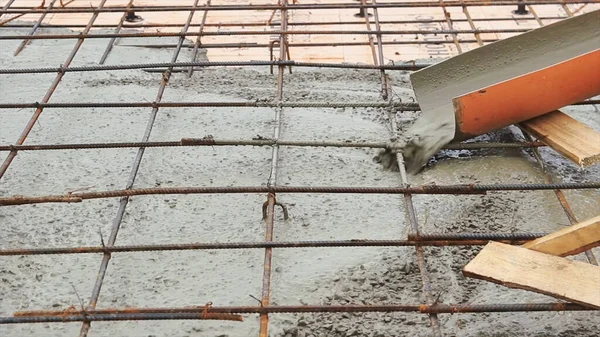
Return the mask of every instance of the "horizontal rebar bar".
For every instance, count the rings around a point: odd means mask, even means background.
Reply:
[[[292,42],[288,43],[289,47],[329,47],[352,46],[368,46],[370,42],[343,41],[341,42],[311,42],[307,43],[297,42]],[[239,42],[237,43],[202,43],[202,49],[221,48],[270,48],[270,43]],[[394,41],[381,41],[382,45],[390,45],[394,46],[403,45],[441,45],[454,43],[453,41],[445,40],[426,41],[420,40],[399,40]],[[174,44],[120,44],[119,47],[159,48],[173,48],[177,46]],[[458,39],[461,44],[475,43],[478,41],[474,39]],[[500,40],[496,38],[492,38],[490,39],[482,39],[482,42],[488,43]],[[183,48],[193,48],[193,44],[183,44]]]
[[[255,107],[262,107],[275,108],[279,107],[300,108],[330,108],[353,107],[390,108],[397,108],[404,111],[419,111],[419,105],[415,103],[387,102],[376,103],[372,102],[284,102],[280,103],[256,100],[257,101],[235,102],[114,102],[64,103],[0,103],[0,109],[12,109],[35,108],[41,107],[46,109],[49,108],[124,108],[133,107],[137,108],[154,107]]]
[[[8,317],[0,318],[0,324],[34,323],[67,322],[82,322],[105,321],[131,321],[154,320],[216,320],[239,321],[243,321],[242,316],[227,314],[211,313],[207,315],[200,313],[130,313],[108,314],[90,314],[84,313],[77,315],[72,315],[67,313],[61,316],[41,316],[43,317],[28,316]]]
[[[266,23],[260,22],[236,22],[232,23],[222,22],[216,23],[205,23],[204,27],[251,27],[255,26],[262,27],[276,27],[281,25],[277,22]],[[299,21],[297,22],[289,22],[287,26],[301,26],[354,25],[364,25],[363,21],[337,21],[303,22]],[[184,23],[153,23],[131,24],[124,23],[123,27],[130,28],[176,28],[183,27]],[[381,20],[379,24],[408,24],[431,23],[445,23],[446,20],[441,19],[421,20]],[[508,17],[489,18],[471,18],[475,22],[481,21],[485,22],[494,21],[532,21],[537,19],[531,17]],[[86,26],[81,24],[48,23],[40,24],[40,28],[82,28]],[[17,23],[13,24],[0,26],[0,28],[30,28],[34,24],[22,23]],[[561,20],[567,18],[560,16],[540,16],[539,20]],[[94,28],[115,28],[118,24],[95,24]],[[452,22],[468,22],[468,19],[454,19],[453,17]],[[201,23],[192,23],[189,27],[200,27]]]
[[[596,309],[572,303],[562,303],[526,303],[504,304],[481,304],[477,305],[461,304],[436,304],[430,305],[426,304],[400,305],[345,305],[333,306],[313,305],[291,306],[264,306],[254,307],[248,306],[210,307],[210,314],[258,314],[297,313],[350,312],[358,313],[375,312],[400,312],[452,314],[459,313],[515,312],[525,312],[596,311]],[[205,307],[195,307],[169,308],[138,308],[116,309],[100,309],[81,311],[74,310],[52,311],[38,311],[16,312],[13,317],[0,317],[0,324],[34,323],[51,322],[80,321],[84,320],[93,321],[100,318],[116,317],[112,315],[124,315],[130,319],[169,319],[164,317],[171,314],[170,319],[199,319],[199,313],[204,312]],[[162,315],[160,316],[147,316],[143,315]]]
[[[347,194],[404,194],[408,193],[415,194],[485,194],[489,191],[531,191],[565,189],[600,189],[600,182],[588,182],[584,183],[559,183],[509,184],[428,185],[424,185],[412,187],[320,187],[298,186],[244,186],[222,187],[179,187],[145,188],[92,192],[70,193],[63,195],[33,196],[17,196],[0,198],[0,206],[58,202],[71,203],[91,199],[138,196],[145,195],[184,194],[239,194],[262,193],[318,193]]]
[[[494,239],[494,234],[488,234],[493,239],[474,239],[457,237],[450,239],[443,239],[439,240],[433,239],[385,240],[355,239],[351,240],[309,241],[288,241],[242,242],[206,243],[168,244],[136,245],[127,245],[107,247],[100,246],[96,247],[66,247],[32,248],[0,249],[0,256],[45,255],[80,254],[111,253],[136,252],[159,251],[202,250],[256,249],[275,248],[317,248],[372,247],[395,247],[428,246],[442,247],[447,246],[473,246],[486,245],[490,240],[509,243],[520,244],[542,236],[534,234],[516,234],[514,238]]]
[[[386,102],[284,102],[280,103],[257,100],[256,101],[236,102],[98,102],[74,103],[70,102],[58,103],[42,103],[38,102],[30,103],[0,103],[0,109],[15,109],[36,108],[40,107],[45,109],[50,108],[125,108],[133,107],[135,108],[154,107],[262,107],[275,108],[279,107],[298,108],[342,108],[349,107],[364,108],[368,107],[375,108],[396,108],[403,111],[420,111],[418,103]],[[591,105],[600,104],[600,100],[585,100],[571,105]]]
[[[393,35],[430,35],[453,34],[516,33],[521,33],[529,31],[531,29],[466,29],[462,30],[448,29],[442,29],[440,30],[389,30],[383,31],[355,30],[302,30],[280,31],[259,30],[251,31],[214,31],[192,32],[153,32],[131,33],[106,33],[84,34],[80,33],[74,34],[55,34],[33,35],[28,36],[20,35],[0,35],[0,40],[44,40],[75,39],[84,38],[88,39],[111,38],[133,38],[156,37],[183,37],[206,36],[236,36],[259,35],[366,35],[370,34]]]
[[[401,8],[413,8],[440,7],[439,2],[423,1],[416,1],[412,2],[366,4],[340,3],[328,3],[289,4],[281,5],[277,4],[241,5],[222,5],[200,6],[196,7],[190,6],[134,6],[135,12],[174,12],[181,11],[202,10],[207,9],[211,11],[252,10],[305,10],[336,9]],[[507,1],[444,1],[444,7],[459,7],[470,6],[474,7],[497,6],[516,6],[524,2],[517,0],[511,0]],[[101,9],[97,9],[89,7],[73,7],[48,10],[48,13],[98,13],[121,12],[125,11],[127,6],[109,6]],[[571,1],[549,0],[528,0],[527,5],[546,5],[569,4],[597,4],[598,0],[581,0]],[[37,13],[42,13],[45,11],[32,7],[13,6],[9,9],[0,9],[0,13],[5,14],[19,14],[25,12],[30,14]]]
[[[208,61],[186,62],[173,62],[138,64],[108,65],[95,65],[72,67],[61,67],[0,69],[0,74],[19,74],[42,73],[71,72],[86,72],[95,71],[147,69],[170,67],[216,67],[259,66],[283,65],[287,66],[329,68],[375,69],[404,70],[417,70],[425,68],[431,64],[399,64],[379,65],[357,64],[327,63],[317,63],[289,61]]]
[[[528,241],[547,235],[543,233],[442,233],[440,234],[419,234],[421,235],[408,234],[408,240],[438,241],[450,240],[449,241],[460,240],[471,241],[469,240],[477,241],[481,240],[486,241]]]
[[[271,146],[276,145],[281,146],[304,147],[333,147],[356,148],[377,148],[400,149],[402,145],[397,145],[393,143],[378,142],[344,141],[293,141],[265,139],[253,140],[228,139],[194,138],[184,138],[179,141],[149,142],[97,143],[63,144],[15,145],[0,145],[0,151],[28,151],[51,150],[90,149],[129,148],[176,147],[201,146]],[[463,149],[511,148],[519,148],[542,147],[547,145],[541,142],[513,142],[509,143],[491,142],[473,142],[471,143],[455,143],[444,146],[444,149],[452,149],[456,150]]]

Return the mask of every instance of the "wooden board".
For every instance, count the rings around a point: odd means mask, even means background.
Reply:
[[[463,272],[465,276],[482,279],[513,288],[525,289],[581,304],[593,308],[600,309],[600,267],[585,263],[534,251],[529,249],[496,242],[489,242],[477,256],[464,267]]]
[[[581,167],[584,167],[600,163],[600,133],[586,125],[560,111],[557,110],[546,114],[520,123],[520,127],[536,138],[543,142],[562,155],[571,160]]]
[[[537,239],[526,243],[522,247],[540,252],[557,256],[565,256],[577,254],[600,245],[600,215],[595,217]]]

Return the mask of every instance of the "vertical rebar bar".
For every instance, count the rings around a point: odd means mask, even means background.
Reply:
[[[368,40],[368,44],[371,50],[374,65],[378,65],[378,62],[377,53],[375,49],[373,38],[372,34],[369,33],[367,36]],[[361,13],[367,15],[360,15],[357,17],[362,17],[365,19],[366,29],[370,32],[371,30],[369,17],[371,16],[365,8],[365,13],[363,13],[363,9],[361,7]],[[361,4],[366,5],[366,0],[360,0]]]
[[[427,272],[423,248],[416,245],[417,264],[420,271],[423,289],[427,302],[433,304],[433,297],[431,296],[430,281]],[[417,221],[411,194],[404,194],[404,203],[405,209],[413,234],[418,238],[420,234]],[[403,186],[409,186],[409,185],[403,158],[401,153],[397,153],[397,161]],[[442,334],[438,317],[436,313],[431,313],[429,316],[433,332],[435,337],[442,337]],[[395,113],[388,109],[391,129],[393,139],[398,139],[396,118]],[[387,100],[387,84],[385,71],[381,68],[382,76],[382,96],[385,94]],[[379,58],[382,65],[383,63],[383,49],[381,41],[381,35],[378,35]],[[380,28],[377,7],[375,7],[374,12],[377,32]],[[376,0],[372,0],[373,4],[376,5]]]
[[[37,107],[34,113],[28,122],[24,130],[15,144],[16,145],[22,145],[25,141],[43,111],[44,107]],[[40,103],[48,103],[48,102],[65,74],[65,71],[59,70],[53,82]],[[68,56],[63,65],[61,65],[60,69],[69,67],[74,58],[79,50],[85,39],[84,37],[80,37],[75,44],[74,48]],[[16,156],[18,151],[11,151],[0,167],[0,179],[3,177],[6,171]],[[81,34],[85,35],[89,32],[99,14],[97,11],[95,12]],[[103,7],[107,0],[102,0],[97,8],[99,9]],[[57,0],[52,0],[51,5],[55,3]]]
[[[464,5],[462,7],[462,8],[468,22],[472,30],[476,31],[477,29],[471,16],[469,11],[468,10],[468,6]],[[478,45],[483,47],[483,42],[480,36],[480,33],[476,32],[475,31],[474,35]],[[460,0],[462,4],[464,0]]]
[[[428,304],[435,304],[431,292],[431,283],[427,271],[426,263],[422,246],[417,245],[415,248],[416,250],[417,262],[421,277],[421,281],[423,289],[423,293]],[[420,232],[417,218],[412,200],[412,196],[409,192],[403,195],[405,209],[412,233],[417,239],[420,237]],[[409,186],[409,184],[403,157],[401,153],[397,153],[397,158],[401,179],[403,186]],[[438,316],[436,313],[430,313],[429,316],[433,332],[435,337],[443,337]],[[397,139],[397,128],[394,115],[390,113],[390,118],[392,126],[393,137]]]
[[[51,0],[51,2],[47,5],[46,10],[46,11],[42,13],[38,20],[33,27],[27,34],[27,36],[33,36],[36,32],[47,15],[48,14],[48,10],[52,9],[57,0]],[[26,45],[33,41],[25,39],[24,39],[14,52],[14,56],[16,56],[24,49]]]
[[[431,305],[435,303],[431,293],[431,283],[427,271],[426,261],[425,260],[423,247],[418,244],[415,248],[416,251],[417,265],[420,272],[422,287],[424,296],[428,304]],[[412,199],[412,194],[406,192],[403,196],[406,216],[410,225],[410,229],[411,233],[417,240],[420,239],[420,233],[419,226]],[[403,187],[410,187],[409,183],[404,160],[402,153],[398,151],[397,156],[397,162]],[[429,316],[430,323],[433,331],[434,337],[443,337],[439,320],[437,313],[430,313]],[[398,131],[396,119],[396,112],[388,109],[390,123],[392,136],[392,139],[398,139]]]
[[[453,23],[451,18],[451,14],[448,12],[444,3],[444,0],[439,0],[439,2],[444,14],[447,25],[448,23],[448,28],[449,30],[453,30]],[[458,40],[458,34],[454,33],[453,32],[452,37],[453,41],[456,47],[459,54],[462,53],[462,49],[460,44]]]
[[[127,18],[127,13],[128,9],[131,9],[133,5],[133,0],[130,0],[117,26],[114,31],[115,35],[119,33],[124,23],[126,16]],[[109,54],[112,49],[117,38],[113,37],[109,42],[99,62],[99,64],[104,64]]]
[[[528,9],[534,17],[536,21],[537,21],[540,26],[541,27],[545,26],[544,25],[543,21],[541,19],[537,14],[536,12],[531,5],[528,4],[527,7]]]
[[[205,25],[207,18],[208,12],[208,8],[211,4],[211,0],[208,0],[205,5],[205,7],[201,23],[199,29],[200,36],[199,34],[194,44],[193,53],[192,52],[191,62],[196,62],[198,51],[201,44],[201,41],[202,35]],[[194,69],[194,67],[193,66],[189,68],[187,77],[190,78],[192,77]]]
[[[378,55],[379,65],[384,65],[384,57],[382,40],[381,27],[378,12],[378,7],[373,8],[377,39],[378,49]],[[380,69],[381,83],[381,92],[383,100],[387,100],[389,95],[388,94],[388,85],[387,76],[384,69]],[[376,0],[372,0],[373,5],[377,5]]]
[[[95,310],[102,286],[111,257],[111,253],[105,252],[103,257],[89,303],[88,308]],[[105,246],[111,247],[115,244],[118,232],[120,228],[124,214],[130,198],[126,196],[121,198],[118,210],[113,222],[109,239]],[[141,162],[145,151],[145,147],[140,147],[137,152],[125,189],[131,189],[134,185]],[[154,106],[148,120],[146,129],[142,138],[142,142],[148,142],[160,107]],[[156,98],[154,102],[160,102],[170,78],[173,66],[169,66],[163,74]],[[199,0],[194,0],[194,7],[190,12],[185,25],[181,31],[185,33],[188,30],[198,4]],[[185,40],[185,36],[181,36],[178,43],[171,60],[172,63],[176,62]],[[89,321],[84,321],[80,331],[80,337],[86,337],[91,326]]]
[[[568,17],[572,17],[573,15],[573,13],[565,3],[561,3],[561,5],[563,9],[567,15]]]
[[[270,302],[271,272],[272,264],[272,248],[265,248],[265,249],[261,305],[268,306]],[[276,197],[275,193],[269,193],[267,201],[267,216],[265,220],[265,239],[268,243],[273,240],[275,216],[274,211],[276,202]],[[272,156],[270,173],[267,187],[274,187],[277,183],[277,171],[279,147],[276,143],[272,147]],[[276,99],[279,104],[283,101],[283,78],[285,70],[285,65],[278,65],[278,74]],[[280,106],[275,109],[275,124],[273,134],[273,139],[276,140],[280,139],[282,112],[283,108]],[[269,317],[267,313],[261,313],[260,318],[260,324],[259,337],[268,337]],[[279,35],[279,43],[280,61],[285,61],[287,55],[285,46],[287,45],[287,37],[284,33]],[[280,17],[281,31],[285,32],[287,29],[288,18],[286,9],[282,8],[280,11]],[[279,6],[287,6],[287,0],[278,0]]]

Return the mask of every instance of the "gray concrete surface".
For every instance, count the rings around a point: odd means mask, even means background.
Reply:
[[[260,297],[264,250],[233,250],[114,254],[97,307],[171,307],[193,305],[257,305],[250,295]],[[423,302],[413,248],[337,248],[333,249],[278,249],[273,255],[272,303],[281,305],[363,303],[416,303]],[[116,244],[259,241],[265,236],[260,211],[264,195],[163,195],[131,198]],[[400,197],[385,195],[348,195],[282,194],[277,198],[289,206],[291,219],[285,222],[279,213],[275,226],[275,240],[377,239],[404,238],[408,230]],[[424,232],[544,232],[558,229],[569,224],[551,191],[491,193],[485,196],[415,196],[415,204]],[[81,188],[92,190],[123,189],[135,155],[133,148],[131,149],[21,152],[0,182],[0,196],[58,194]],[[88,301],[102,256],[82,255],[0,257],[0,316],[8,316],[17,310],[62,309]],[[264,185],[268,180],[271,150],[267,148],[231,147],[155,148],[146,151],[135,187]],[[100,245],[100,234],[107,239],[119,199],[98,199],[76,204],[46,204],[0,208],[0,248]],[[278,185],[396,186],[401,183],[397,173],[383,171],[372,159],[374,150],[294,148],[281,148]],[[46,109],[28,139],[27,144],[85,142],[140,141],[151,109]],[[542,182],[545,178],[527,151],[443,151],[422,174],[411,178],[413,184],[497,183]],[[150,140],[176,140],[184,137],[247,138],[272,135],[275,112],[267,108],[161,108]],[[588,312],[443,315],[441,319],[446,336],[555,336],[592,337],[599,328],[599,315]],[[334,337],[341,336],[431,336],[425,315],[400,313],[348,315],[340,314],[272,315],[272,336]],[[282,139],[387,141],[389,134],[386,112],[380,109],[284,109]],[[198,71],[190,81],[182,74],[174,74],[162,101],[217,101],[275,99],[276,79],[266,68],[212,68]],[[463,278],[459,271],[480,248],[426,248],[434,289],[443,303],[552,302],[553,298]],[[50,102],[153,101],[161,76],[138,71],[67,73]],[[376,71],[295,69],[293,75],[285,74],[284,98],[302,101],[379,101],[379,75]],[[243,323],[204,321],[111,322],[93,323],[89,336],[241,337],[258,336],[258,318],[249,314]],[[11,56],[19,41],[3,41],[0,50],[0,68],[57,66],[63,62],[75,42],[66,40],[33,41],[19,57]],[[41,100],[55,74],[0,76],[1,102],[33,102]],[[0,325],[0,336],[77,336],[81,324]],[[582,171],[547,148],[542,151],[551,172],[570,181],[600,180],[599,166]],[[169,61],[172,51],[115,47],[107,63],[119,64]],[[0,144],[13,144],[32,114],[32,109],[0,111]],[[599,191],[566,191],[577,216],[583,219],[596,215],[600,205]],[[87,40],[72,65],[96,64],[106,45],[107,40]],[[406,72],[391,72],[395,98],[409,101],[412,94]],[[600,130],[599,113],[592,107],[578,107],[565,110]],[[506,141],[520,136],[511,128],[481,138]],[[400,127],[405,130],[418,113],[397,113]],[[188,61],[192,52],[184,50],[179,60]]]

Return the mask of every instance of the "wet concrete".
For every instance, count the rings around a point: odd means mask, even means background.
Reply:
[[[125,253],[113,255],[97,307],[170,307],[192,305],[257,305],[249,295],[260,297],[263,250]],[[273,255],[272,305],[364,303],[421,303],[422,299],[413,248],[325,248],[319,249],[276,249]],[[260,211],[265,195],[164,196],[132,197],[116,244],[261,241],[265,236]],[[281,194],[277,199],[289,206],[291,219],[286,221],[277,213],[275,240],[379,239],[404,238],[408,228],[400,197],[387,195],[347,195]],[[548,232],[569,224],[551,191],[491,193],[485,196],[415,196],[415,206],[425,233],[454,232]],[[135,154],[133,149],[21,152],[0,182],[0,196],[54,194],[87,187],[92,191],[124,188]],[[98,255],[0,257],[0,315],[7,316],[18,310],[59,309],[88,302],[102,256]],[[270,148],[226,147],[200,148],[154,148],[146,151],[135,187],[265,185],[269,177]],[[103,199],[74,204],[47,204],[0,208],[0,248],[100,245],[100,231],[106,240],[118,206],[118,199]],[[399,186],[399,174],[383,170],[372,160],[375,150],[295,148],[281,148],[278,185]],[[26,144],[123,141],[140,141],[150,109],[46,109]],[[527,150],[488,150],[484,151],[442,151],[431,160],[437,163],[411,179],[411,184],[509,183],[545,181]],[[271,135],[275,112],[266,108],[161,108],[150,140],[175,140],[183,137],[248,138]],[[522,314],[444,315],[440,317],[447,336],[550,336],[593,337],[600,326],[597,314],[586,312]],[[410,313],[347,315],[272,315],[272,336],[431,336],[425,316]],[[283,109],[282,139],[386,141],[389,137],[387,110],[370,108],[335,108],[329,109]],[[277,79],[264,68],[211,68],[199,70],[190,81],[185,74],[174,74],[163,101],[218,101],[275,99]],[[435,292],[444,303],[551,302],[555,299],[462,277],[460,269],[480,248],[427,248],[427,259]],[[380,76],[376,71],[298,69],[284,77],[284,98],[300,101],[379,101]],[[138,71],[68,73],[50,102],[153,101],[161,76]],[[258,335],[258,318],[249,314],[243,323],[199,321],[117,322],[93,323],[90,336],[245,337]],[[58,66],[74,45],[64,40],[35,41],[17,58],[11,57],[17,41],[3,42],[0,55],[1,67]],[[39,102],[55,74],[1,76],[2,102]],[[81,324],[0,325],[0,336],[76,336]],[[600,179],[599,167],[580,170],[550,150],[543,150],[551,172],[570,181],[594,181]],[[107,63],[167,62],[171,57],[171,51],[116,47]],[[14,143],[32,113],[31,109],[0,111],[0,143]],[[582,219],[595,215],[600,207],[600,192],[566,192],[578,217]],[[73,65],[95,64],[108,41],[99,39],[85,42]],[[390,72],[395,98],[410,101],[413,96],[406,72]],[[598,113],[589,106],[567,110],[597,129]],[[419,113],[396,113],[401,133],[408,129]],[[513,140],[519,135],[510,128],[483,137],[492,140]],[[189,60],[192,52],[183,50],[180,61]]]

